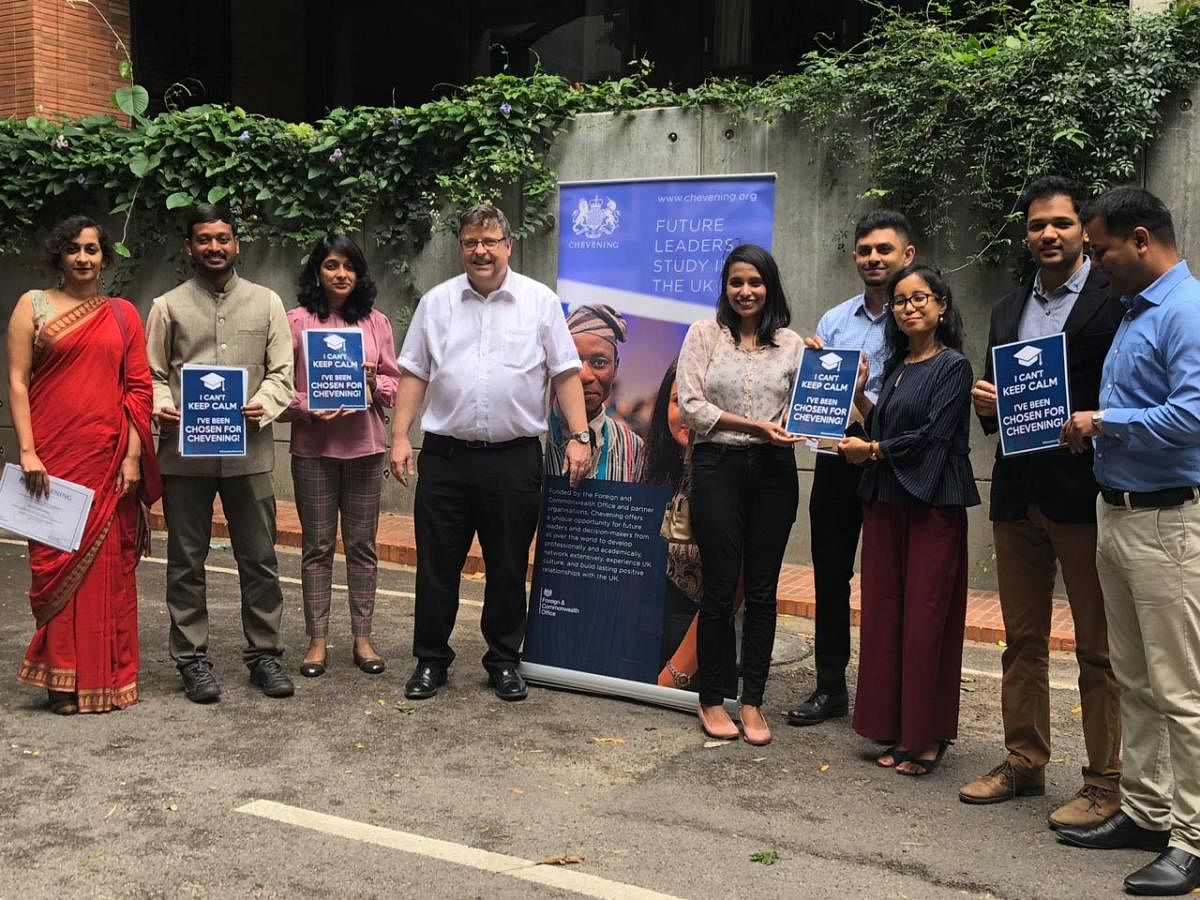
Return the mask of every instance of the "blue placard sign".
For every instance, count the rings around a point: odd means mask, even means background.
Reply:
[[[994,347],[991,352],[997,397],[997,414],[1002,455],[1008,456],[1056,448],[1060,445],[1060,431],[1070,412],[1070,405],[1065,334],[1061,333],[1027,341],[1019,341]]]
[[[310,411],[323,411],[343,409],[366,409],[368,405],[363,334],[358,328],[331,328],[327,329],[307,329],[303,332],[305,352],[308,407]]]
[[[246,455],[246,421],[241,409],[246,403],[247,374],[245,368],[184,364],[181,373],[181,419],[179,431],[179,452],[182,457],[238,457]]]
[[[793,388],[785,428],[789,433],[807,437],[839,440],[843,438],[851,416],[855,386],[861,354],[859,349],[824,348],[818,351],[807,347],[803,350]]]

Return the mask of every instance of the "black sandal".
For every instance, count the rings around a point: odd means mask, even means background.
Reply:
[[[904,762],[909,760],[908,751],[895,746],[890,746],[875,758],[876,765],[883,768],[894,768]],[[885,756],[890,756],[893,761],[890,765],[879,762]]]
[[[48,703],[48,707],[51,712],[58,715],[73,715],[79,712],[77,697],[72,692],[63,692],[48,690],[49,699]]]
[[[909,772],[897,769],[897,774],[913,777],[924,777],[935,772],[951,742],[952,741],[944,740],[939,743],[936,756],[931,759],[921,759],[912,755],[907,755],[905,761],[920,767],[921,771],[915,772]]]

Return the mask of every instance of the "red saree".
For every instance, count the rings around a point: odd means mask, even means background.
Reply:
[[[138,644],[136,569],[140,508],[135,495],[119,497],[116,483],[128,443],[128,422],[134,423],[142,442],[142,498],[150,504],[162,493],[150,429],[152,391],[142,327],[137,310],[125,300],[99,297],[47,322],[36,339],[29,397],[35,448],[49,474],[93,488],[95,495],[78,552],[65,552],[31,541],[29,547],[31,574],[30,603],[37,627],[17,679],[55,691],[76,693],[80,712],[103,712],[137,702]]]

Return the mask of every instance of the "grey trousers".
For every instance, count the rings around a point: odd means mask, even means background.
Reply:
[[[169,641],[170,654],[179,667],[207,655],[209,632],[205,564],[209,551],[214,499],[219,494],[228,523],[231,542],[239,573],[242,624],[246,642],[242,657],[249,668],[266,656],[282,657],[283,649],[280,627],[283,602],[274,543],[276,535],[276,507],[270,472],[233,477],[164,476],[163,508],[168,530],[167,603],[171,621]]]

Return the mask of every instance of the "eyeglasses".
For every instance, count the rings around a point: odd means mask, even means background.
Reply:
[[[908,297],[898,296],[893,297],[889,305],[893,311],[903,310],[907,306],[911,306],[915,311],[923,308],[928,304],[930,300],[940,300],[935,294],[924,292],[916,292]]]
[[[459,242],[462,249],[469,252],[474,250],[481,245],[486,251],[494,251],[500,244],[505,243],[506,239],[489,238],[477,239],[461,239]]]

